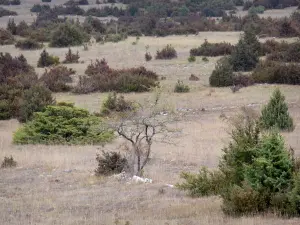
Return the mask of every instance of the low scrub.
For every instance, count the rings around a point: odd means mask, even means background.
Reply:
[[[249,14],[263,14],[265,10],[265,7],[263,6],[251,6],[248,11]]]
[[[75,63],[79,63],[79,59],[80,57],[78,51],[77,52],[75,55],[70,48],[69,49],[65,56],[65,60],[62,62],[65,64]]]
[[[146,70],[144,67],[125,69],[118,70],[112,69],[108,66],[105,60],[96,60],[96,62],[92,62],[88,67],[86,71],[87,76],[81,76],[78,85],[74,89],[74,93],[88,93],[97,91],[104,92],[110,91],[123,92],[142,92],[149,91],[149,89],[158,85],[158,78],[157,74],[151,71]]]
[[[152,60],[152,55],[148,52],[146,52],[145,55],[145,59],[147,62]]]
[[[234,46],[229,43],[224,42],[220,43],[209,43],[206,39],[205,41],[200,47],[191,49],[190,51],[190,55],[193,56],[212,56],[212,57],[216,56],[229,55],[231,54],[233,49],[234,49]]]
[[[196,61],[196,57],[192,55],[193,56],[189,56],[188,58],[188,62],[191,62],[189,63],[194,62]]]
[[[42,67],[47,67],[52,65],[56,65],[59,64],[59,58],[55,56],[49,55],[49,53],[45,50],[43,50],[43,52],[41,54],[37,64],[37,67],[44,68]]]
[[[9,168],[16,167],[17,165],[17,163],[12,156],[8,157],[5,156],[3,162],[1,164],[1,168]]]
[[[6,30],[2,28],[0,28],[0,45],[9,45],[13,44],[15,40],[12,34],[9,30]]]
[[[233,77],[233,85],[236,86],[242,87],[246,87],[250,86],[254,84],[254,81],[251,75],[242,74],[238,74]]]
[[[278,42],[274,40],[267,40],[265,43],[261,44],[262,54],[263,55],[269,54],[275,52],[281,52],[286,50],[289,46],[289,44],[288,43],[284,41]]]
[[[18,15],[16,12],[5,9],[1,7],[0,8],[0,17],[9,16],[14,16]]]
[[[298,85],[300,84],[300,65],[295,63],[289,63],[289,64],[271,61],[267,60],[268,61],[263,61],[259,63],[255,69],[252,74],[252,77],[255,83],[285,84]]]
[[[22,50],[35,50],[43,48],[43,44],[41,44],[34,40],[30,39],[25,39],[27,40],[22,40],[18,41],[15,45],[16,48],[20,48]]]
[[[195,174],[187,172],[183,172],[180,174],[180,178],[184,179],[186,181],[184,183],[178,184],[175,186],[181,190],[187,191],[190,196],[197,197],[208,196],[213,195],[217,195],[221,192],[222,186],[224,182],[224,175],[221,173],[217,171],[209,171],[206,167],[202,167],[198,174]]]
[[[75,71],[64,66],[58,66],[51,68],[48,70],[46,69],[44,74],[40,77],[40,82],[44,83],[42,84],[53,92],[64,92],[72,90],[70,84],[72,81],[71,75],[75,74]]]
[[[274,51],[270,54],[267,56],[267,60],[277,61],[286,62],[300,62],[300,41],[286,45],[285,47],[287,48],[281,48],[280,51]]]
[[[133,102],[132,102],[125,100],[124,96],[122,95],[117,95],[116,91],[112,93],[109,93],[109,94],[106,100],[103,102],[101,110],[101,114],[106,116],[111,114],[113,113],[117,113],[129,111],[133,110],[134,108]]]
[[[31,12],[38,13],[42,11],[45,11],[50,10],[50,5],[44,5],[38,4],[34,4],[30,10]]]
[[[102,154],[103,155],[97,154],[96,160],[98,164],[97,169],[96,167],[95,174],[96,176],[100,176],[104,175],[106,176],[120,173],[128,167],[128,162],[126,158],[119,153],[117,152],[107,152],[103,151]]]
[[[156,59],[170,59],[177,58],[177,53],[175,49],[172,45],[167,45],[167,46],[162,49],[163,50],[158,50],[156,54]]]
[[[47,106],[45,110],[42,112],[35,113],[34,118],[25,124],[14,133],[13,142],[16,144],[102,144],[110,141],[114,138],[113,132],[106,129],[100,118],[92,115],[88,111],[84,109],[74,107],[72,104],[59,104],[54,106]]]
[[[175,86],[174,91],[174,92],[179,93],[186,93],[190,91],[190,90],[189,86],[184,84],[183,81],[178,80]]]

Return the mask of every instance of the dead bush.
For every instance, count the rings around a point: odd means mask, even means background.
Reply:
[[[158,50],[156,54],[156,59],[170,59],[177,58],[177,53],[175,49],[172,45],[169,44],[161,50]]]
[[[108,152],[102,151],[102,155],[98,154],[97,155],[96,160],[98,164],[98,165],[95,171],[95,175],[98,176],[104,175],[107,176],[109,175],[121,173],[128,165],[128,162],[126,158],[119,153],[117,152]]]
[[[72,69],[68,69],[67,67],[63,66],[57,66],[52,68],[51,68],[48,70],[46,69],[40,80],[47,88],[54,92],[61,92],[70,91],[71,88],[69,84],[67,84],[72,82],[72,79],[70,75],[75,74],[75,71]]]

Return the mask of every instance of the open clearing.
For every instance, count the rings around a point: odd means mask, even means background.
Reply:
[[[154,143],[150,164],[145,168],[145,176],[153,179],[153,184],[128,184],[117,181],[112,178],[96,178],[93,173],[96,166],[95,154],[104,148],[100,146],[17,146],[11,144],[13,132],[20,126],[15,120],[0,121],[0,160],[5,156],[13,155],[18,163],[18,168],[0,170],[0,225],[30,224],[51,225],[125,224],[125,220],[137,225],[151,224],[188,225],[219,225],[223,224],[230,225],[280,225],[284,224],[293,225],[300,224],[300,219],[283,220],[273,215],[254,217],[231,218],[224,216],[221,210],[221,200],[216,197],[193,199],[174,189],[165,185],[178,183],[180,171],[196,171],[203,165],[215,169],[222,153],[221,149],[228,140],[228,124],[219,116],[222,114],[228,117],[236,114],[241,106],[249,106],[258,111],[268,100],[276,85],[258,85],[242,89],[234,95],[229,88],[211,88],[208,84],[208,79],[218,58],[209,58],[209,62],[203,62],[199,56],[195,63],[188,63],[189,50],[202,44],[206,38],[210,42],[225,42],[237,43],[240,33],[236,32],[205,32],[195,36],[172,36],[163,38],[141,37],[137,45],[131,45],[135,38],[131,37],[121,43],[92,44],[87,51],[83,51],[83,47],[71,48],[79,51],[83,64],[66,65],[78,71],[74,78],[84,73],[85,68],[92,60],[105,58],[112,68],[127,68],[137,66],[144,66],[167,78],[160,83],[163,89],[162,100],[167,105],[178,111],[189,109],[189,114],[175,125],[182,130],[174,140],[174,145]],[[283,134],[288,144],[294,148],[296,155],[300,155],[300,86],[280,85],[280,89],[285,95],[295,122],[296,128],[294,132]],[[106,93],[95,93],[87,95],[76,95],[65,93],[55,94],[57,101],[70,101],[93,112],[99,110]],[[167,44],[172,44],[178,52],[178,58],[173,60],[153,60],[149,62],[144,61],[145,48],[148,44],[152,55]],[[42,50],[32,51],[19,51],[13,46],[0,46],[1,52],[8,52],[15,56],[22,53],[31,65],[35,66]],[[191,92],[184,94],[173,93],[174,85],[180,79],[191,86]],[[126,98],[143,103],[153,97],[153,93],[125,94]],[[63,59],[68,48],[48,48],[48,52]],[[121,139],[104,147],[107,150],[120,150]],[[191,73],[199,77],[200,81],[187,81]],[[45,69],[35,69],[40,75]]]

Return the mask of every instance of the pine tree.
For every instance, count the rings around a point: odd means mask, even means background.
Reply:
[[[291,131],[294,129],[293,120],[290,116],[288,111],[288,107],[286,103],[285,102],[285,98],[283,94],[281,93],[279,89],[276,89],[273,93],[273,94],[268,104],[263,108],[261,117],[260,118],[261,123],[263,128],[268,129],[275,127],[275,128],[279,128],[280,130],[284,130]]]
[[[13,18],[11,19],[9,19],[7,24],[7,28],[6,29],[12,33],[14,35],[16,35],[17,27],[17,26]]]
[[[227,57],[223,57],[217,62],[216,66],[209,79],[210,85],[216,87],[223,87],[233,85],[233,76],[234,78],[233,70],[228,58]]]
[[[249,71],[253,69],[255,67],[259,60],[258,56],[260,55],[261,51],[260,43],[259,42],[255,34],[252,29],[248,28],[250,29],[246,29],[245,33],[240,39],[234,50],[231,55],[230,60],[231,63],[234,71]]]
[[[254,27],[252,26],[251,26],[245,30],[244,34],[244,38],[245,42],[257,55],[261,55],[261,45],[254,31]]]

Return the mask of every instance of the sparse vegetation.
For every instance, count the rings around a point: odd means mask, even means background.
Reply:
[[[190,90],[189,86],[184,84],[183,81],[178,80],[175,86],[174,91],[174,92],[179,93],[185,93],[190,91]]]
[[[146,52],[145,55],[145,60],[147,61],[151,61],[152,59],[152,55],[148,52]]]
[[[170,59],[177,58],[177,53],[175,49],[172,45],[167,45],[167,46],[162,49],[163,50],[158,50],[156,54],[156,59]]]
[[[190,81],[199,81],[199,78],[193,74],[191,74],[189,78]]]

